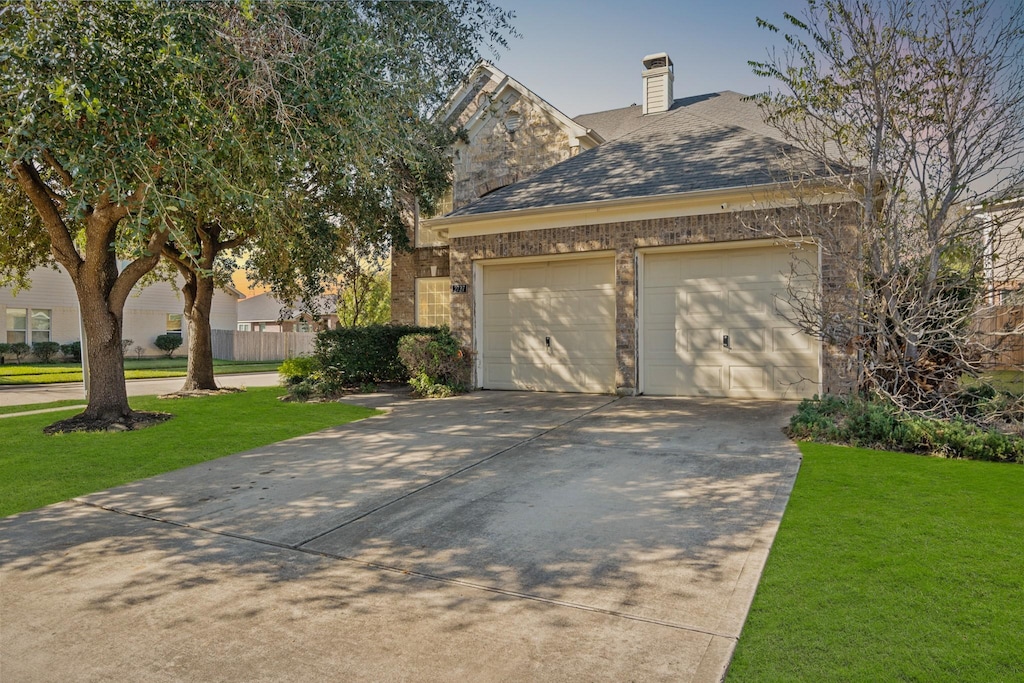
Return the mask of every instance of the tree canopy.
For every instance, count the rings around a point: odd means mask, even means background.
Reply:
[[[78,293],[96,386],[85,415],[114,420],[128,415],[120,353],[120,325],[124,301],[132,287],[155,266],[166,246],[203,272],[194,225],[220,225],[222,240],[248,239],[267,265],[268,279],[290,284],[298,272],[316,273],[317,255],[329,253],[338,236],[303,222],[311,211],[347,206],[394,216],[404,192],[431,194],[444,151],[430,117],[485,45],[503,45],[511,16],[484,0],[412,3],[275,1],[193,2],[146,0],[102,4],[85,0],[25,0],[0,6],[0,115],[5,179],[0,195],[0,279],[22,282],[31,268],[55,260],[68,269]],[[399,170],[401,183],[384,179]],[[305,246],[297,262],[290,253]]]

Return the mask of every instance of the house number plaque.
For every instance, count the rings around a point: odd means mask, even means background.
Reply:
[[[468,293],[468,284],[451,284],[451,291],[453,294]]]

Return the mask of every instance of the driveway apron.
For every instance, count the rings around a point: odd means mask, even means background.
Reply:
[[[380,394],[351,400],[388,409],[387,414],[188,468],[0,521],[0,679],[15,681],[98,680],[640,680],[719,681],[725,673],[799,465],[799,452],[780,433],[793,404],[479,391],[451,399],[424,402]]]

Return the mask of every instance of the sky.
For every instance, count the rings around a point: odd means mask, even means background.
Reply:
[[[582,2],[575,0],[495,0],[498,5],[515,13],[514,25],[522,37],[509,39],[509,49],[500,51],[497,59],[484,54],[501,69],[569,116],[618,108],[641,102],[641,59],[648,54],[667,52],[675,65],[674,93],[676,98],[725,90],[751,94],[765,90],[768,82],[753,74],[747,60],[764,60],[769,46],[780,41],[776,35],[755,25],[758,16],[779,25],[785,10],[799,16],[805,4],[803,0],[631,0]]]

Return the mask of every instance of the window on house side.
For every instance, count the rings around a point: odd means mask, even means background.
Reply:
[[[6,308],[6,343],[19,343],[27,341],[27,331],[28,311],[24,308]]]
[[[444,246],[448,243],[437,230],[433,230],[423,225],[422,221],[431,218],[444,215],[452,211],[453,203],[453,193],[450,188],[438,202],[436,212],[432,214],[421,213],[417,207],[415,218],[415,247],[423,247]]]
[[[450,279],[446,277],[438,278],[420,278],[416,280],[416,323],[421,326],[448,326],[450,322]]]
[[[31,344],[51,341],[52,315],[51,309],[32,309],[31,314]]]
[[[167,314],[166,331],[167,334],[173,334],[182,335],[182,314]]]

